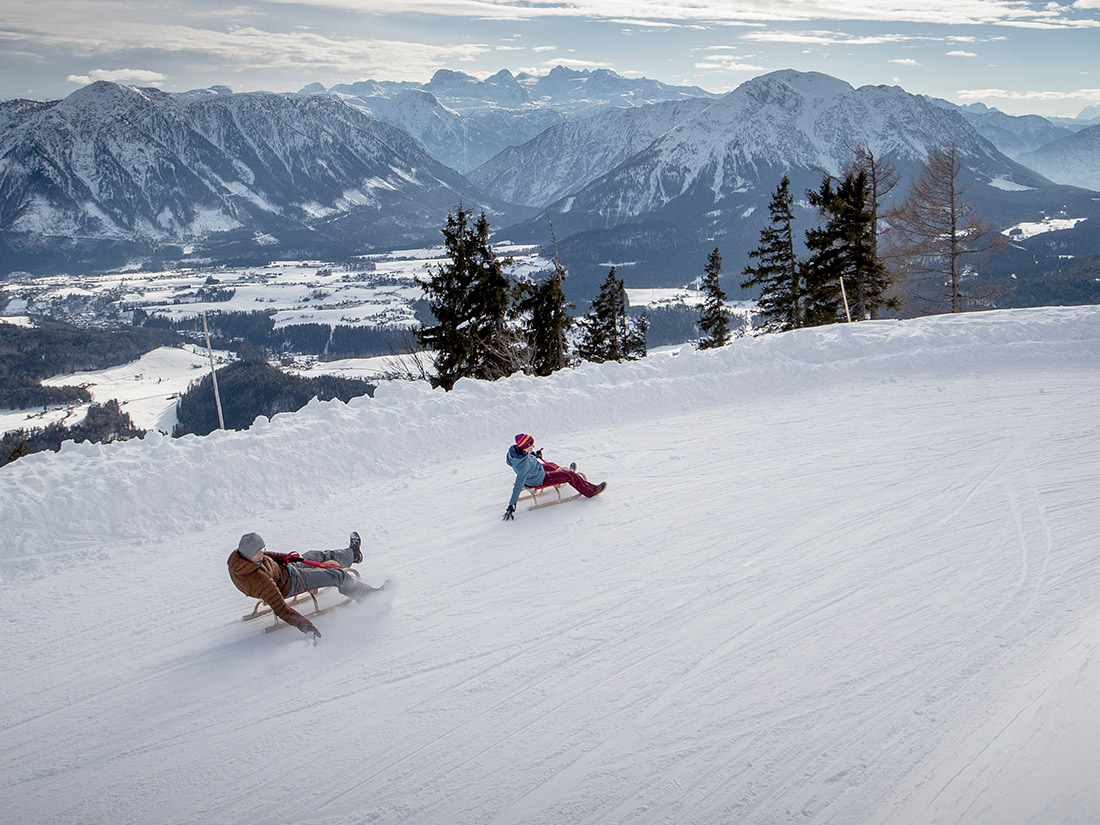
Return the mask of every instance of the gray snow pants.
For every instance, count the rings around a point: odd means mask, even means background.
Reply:
[[[288,597],[320,587],[335,586],[344,596],[359,599],[373,590],[343,569],[353,563],[354,554],[350,547],[337,550],[325,551],[315,550],[300,554],[304,560],[319,562],[336,562],[341,568],[320,568],[294,562],[286,566],[291,579],[291,590]]]

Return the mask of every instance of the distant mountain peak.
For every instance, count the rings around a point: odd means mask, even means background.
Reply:
[[[1090,121],[1100,119],[1100,104],[1096,104],[1085,107],[1076,117],[1075,120]]]

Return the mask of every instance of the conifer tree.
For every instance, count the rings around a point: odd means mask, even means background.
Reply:
[[[825,175],[818,190],[807,190],[807,198],[825,221],[825,225],[806,231],[806,243],[810,256],[805,266],[807,300],[806,323],[812,325],[833,323],[850,315],[852,320],[866,320],[877,308],[890,304],[885,294],[890,282],[886,270],[877,255],[876,227],[869,207],[866,172],[850,173],[834,188],[832,179]]]
[[[749,253],[750,258],[758,259],[758,264],[746,266],[741,272],[745,279],[741,283],[742,288],[759,287],[758,313],[762,318],[761,328],[766,332],[790,330],[805,325],[804,309],[805,289],[800,265],[794,247],[792,198],[789,179],[784,177],[772,197],[769,207],[770,223],[760,232],[760,245]]]
[[[522,284],[519,288],[519,299],[516,307],[523,318],[528,350],[528,364],[534,375],[546,376],[568,365],[568,333],[574,322],[567,310],[573,306],[567,303],[562,287],[564,272],[559,265],[550,277],[538,284]]]
[[[489,227],[484,211],[474,223],[471,214],[460,206],[456,214],[449,214],[443,233],[449,261],[439,266],[433,277],[427,280],[416,279],[423,290],[436,323],[422,325],[416,334],[422,345],[436,352],[434,364],[436,372],[431,384],[450,390],[459,378],[468,377],[494,380],[516,371],[515,343],[506,325],[511,295],[510,282],[503,269],[512,263],[510,258],[498,259],[489,243]]]
[[[877,156],[871,148],[866,146],[859,146],[854,151],[853,158],[845,170],[847,174],[857,174],[862,171],[866,174],[868,208],[871,213],[871,218],[875,231],[873,238],[875,255],[879,256],[878,242],[881,229],[879,220],[885,198],[899,182],[899,175],[895,165],[889,161]]]
[[[625,327],[625,283],[616,277],[616,268],[612,266],[589,312],[580,321],[582,336],[577,348],[578,355],[584,360],[598,362],[624,360],[623,340]]]
[[[726,296],[720,285],[721,259],[719,249],[715,248],[708,258],[702,283],[702,291],[705,297],[701,310],[698,324],[703,335],[699,343],[699,349],[708,349],[725,345],[731,337],[728,311],[725,305]]]
[[[624,340],[624,359],[629,360],[636,360],[646,357],[648,351],[647,338],[649,326],[649,315],[644,311],[638,316],[632,320],[628,319],[624,311],[624,325],[625,329]]]
[[[648,318],[644,313],[632,322],[627,315],[627,297],[624,282],[615,276],[616,269],[612,267],[595,300],[589,313],[578,322],[583,332],[576,351],[582,359],[595,362],[633,360],[644,357],[647,353]]]

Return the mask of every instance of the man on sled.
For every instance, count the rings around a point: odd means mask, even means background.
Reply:
[[[334,586],[346,597],[359,601],[377,589],[359,581],[345,569],[363,560],[359,533],[352,531],[348,548],[338,550],[283,554],[267,551],[264,540],[258,533],[247,533],[241,537],[238,547],[232,552],[227,561],[230,577],[237,589],[249,596],[264,601],[278,618],[307,634],[315,641],[322,635],[311,621],[286,603],[288,598],[323,587]]]

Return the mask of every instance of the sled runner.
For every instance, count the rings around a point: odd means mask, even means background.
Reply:
[[[340,601],[321,608],[318,598],[318,594],[330,590],[335,590],[335,587],[322,587],[302,592],[285,600],[287,606],[297,609],[298,605],[306,604],[307,600],[312,600],[313,611],[308,613],[298,611],[306,618],[311,619],[316,616],[324,614],[353,602],[353,599],[345,597]],[[265,634],[287,626],[262,599],[258,599],[252,612],[241,617],[244,622],[270,615],[273,622],[265,628]],[[361,578],[358,570],[349,567],[344,569],[357,578]],[[381,587],[373,589],[382,590],[388,582],[384,582]],[[325,565],[337,567],[337,564]]]
[[[568,482],[562,482],[558,484],[549,484],[536,487],[526,487],[516,502],[531,501],[535,503],[527,509],[530,510],[539,509],[575,500],[582,497],[581,493],[575,492],[571,495],[563,497],[561,489],[564,486],[569,487]],[[556,495],[556,499],[551,499],[550,493],[551,489]],[[583,479],[588,480],[584,473],[578,473]],[[570,465],[570,469],[576,471],[575,463]]]

